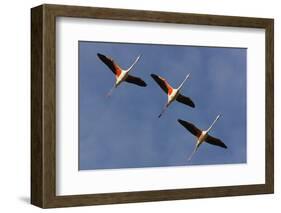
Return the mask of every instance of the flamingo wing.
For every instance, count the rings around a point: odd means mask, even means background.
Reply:
[[[173,89],[165,79],[161,77],[154,74],[151,74],[151,76],[162,89],[163,91],[169,95],[172,93]]]
[[[128,75],[125,81],[129,83],[135,84],[142,87],[146,87],[147,85],[141,78],[130,75]]]
[[[197,137],[201,137],[200,136],[202,132],[200,129],[199,129],[194,125],[193,124],[183,120],[179,119],[178,118],[178,122],[183,126],[191,133]]]
[[[177,101],[189,106],[193,108],[195,107],[195,104],[194,103],[190,98],[183,95],[179,94],[176,99]]]
[[[221,140],[212,136],[208,135],[205,141],[210,144],[214,145],[219,146],[226,149],[227,147]]]
[[[106,56],[99,53],[97,55],[100,60],[105,63],[110,70],[118,77],[121,74],[122,70],[113,60],[113,59],[110,58]]]

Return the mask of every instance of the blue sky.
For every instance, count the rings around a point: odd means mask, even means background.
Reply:
[[[93,42],[79,41],[79,50],[79,169],[84,170],[176,166],[222,164],[237,163],[246,163],[246,72],[247,50],[243,48],[224,48],[168,45],[134,44]],[[107,93],[114,84],[115,78],[111,71],[97,57],[97,52],[110,56],[123,68],[128,68],[139,54],[143,54],[131,74],[142,78],[149,86],[141,87],[124,82],[115,90],[110,98],[105,97]],[[163,106],[167,101],[167,96],[154,81],[150,76],[151,72],[157,74],[167,79],[172,86],[177,87],[188,73],[192,73],[182,89],[182,93],[192,99],[196,105],[194,109],[175,101],[159,120],[158,116]],[[221,139],[229,148],[224,149],[206,143],[202,144],[192,160],[188,162],[188,157],[193,150],[196,142],[196,138],[177,122],[179,118],[193,123],[201,129],[207,129],[218,114],[222,115],[209,134]]]

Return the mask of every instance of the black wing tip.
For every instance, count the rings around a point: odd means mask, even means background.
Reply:
[[[195,108],[195,104],[194,103],[191,99],[190,97],[189,99],[190,101],[188,105],[189,106],[192,108]]]
[[[159,77],[155,74],[151,74],[150,76],[154,79]]]
[[[102,60],[103,60],[107,57],[105,55],[98,53],[97,54],[98,58]]]
[[[220,140],[221,144],[221,147],[225,149],[229,148],[225,145],[227,144],[225,144]]]
[[[147,86],[147,84],[148,83],[144,82],[140,85],[138,86],[145,87]]]
[[[176,120],[181,124],[182,124],[183,126],[186,121],[179,119]]]

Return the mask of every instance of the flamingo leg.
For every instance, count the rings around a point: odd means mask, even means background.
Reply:
[[[191,160],[193,156],[196,152],[198,150],[199,146],[197,143],[196,146],[192,153],[190,155],[188,159],[189,162]]]
[[[114,90],[115,86],[116,85],[114,85],[107,94],[106,97],[110,97],[112,94]]]
[[[165,105],[162,110],[158,117],[159,118],[162,116],[168,107],[168,105]]]

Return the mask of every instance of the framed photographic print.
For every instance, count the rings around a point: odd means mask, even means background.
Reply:
[[[274,94],[274,54],[273,19],[177,13],[101,8],[55,5],[42,5],[31,9],[31,96],[32,127],[31,138],[31,203],[42,208],[170,200],[273,193],[274,189]]]

